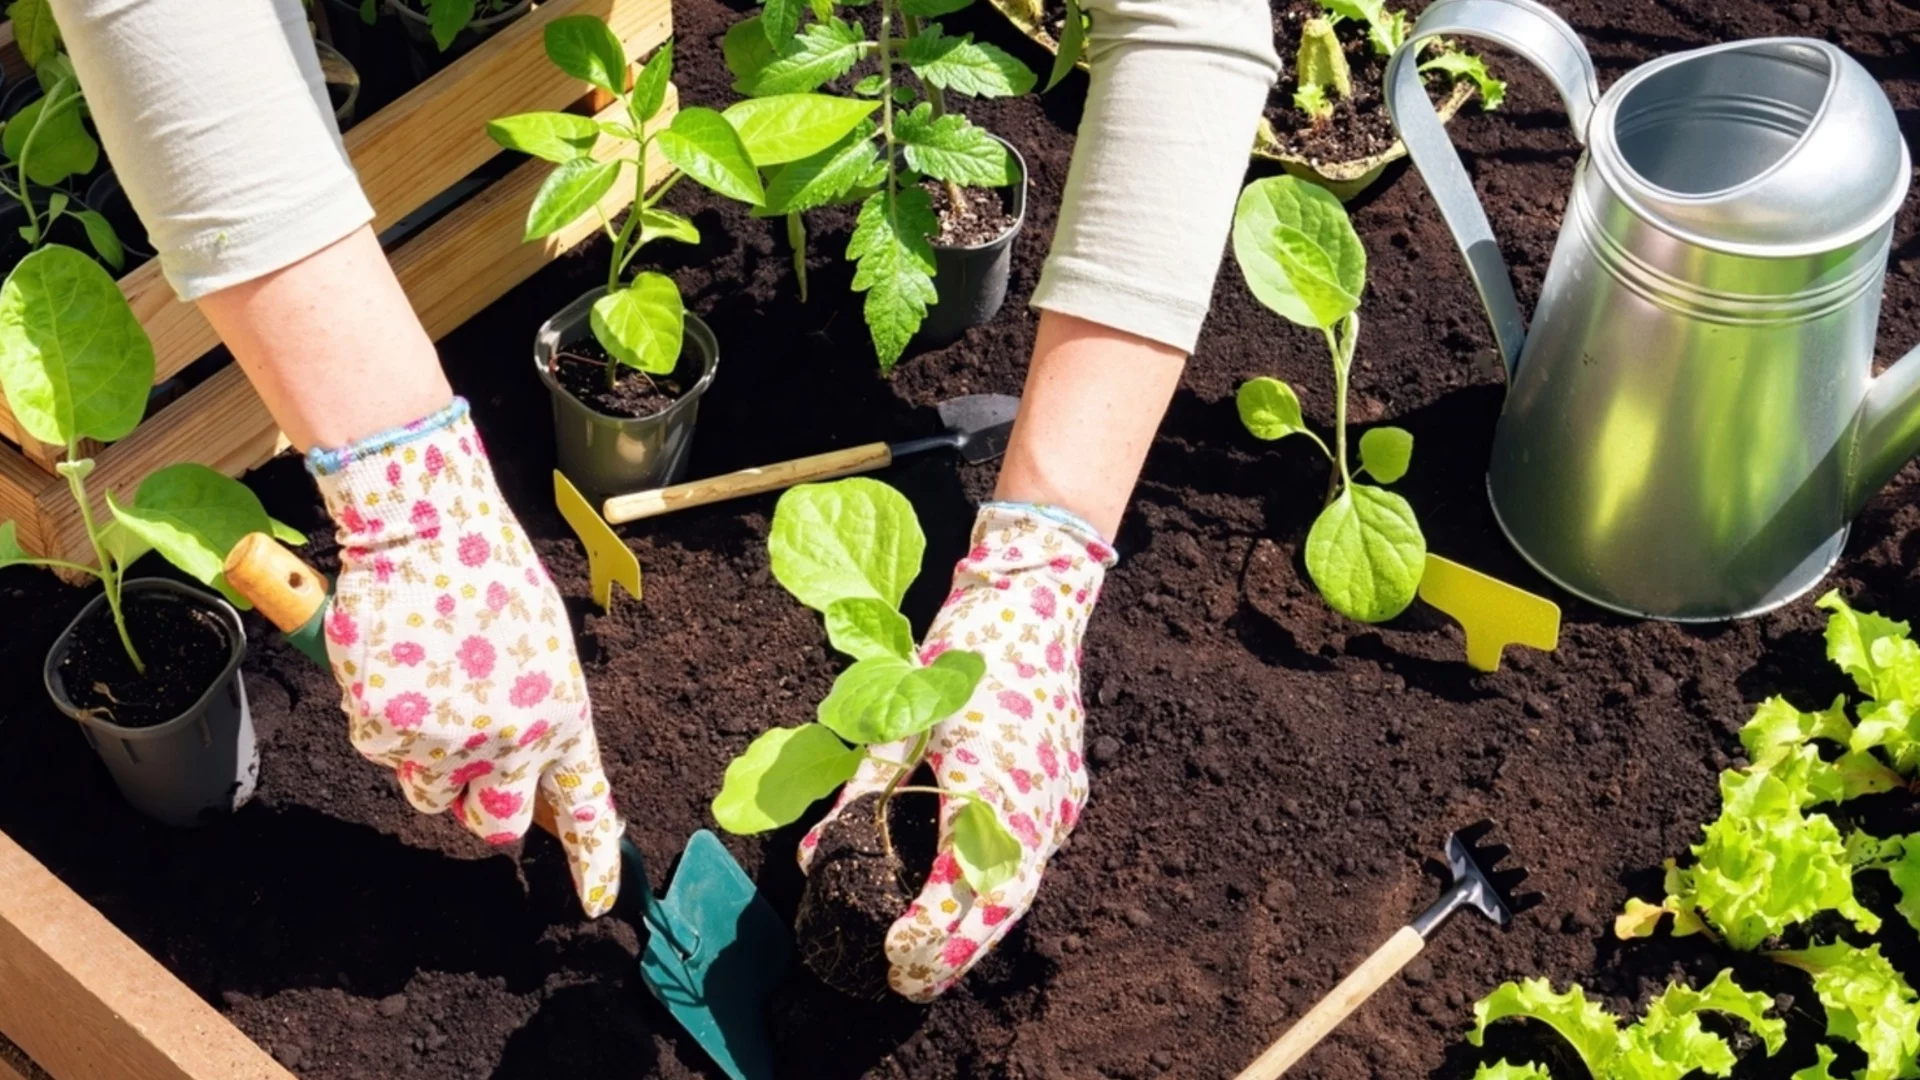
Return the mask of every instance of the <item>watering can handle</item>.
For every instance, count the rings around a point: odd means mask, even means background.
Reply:
[[[1466,260],[1489,317],[1509,378],[1513,374],[1525,337],[1525,327],[1508,270],[1471,181],[1428,96],[1419,72],[1419,54],[1424,43],[1442,35],[1480,38],[1499,45],[1527,59],[1546,74],[1564,100],[1576,139],[1585,144],[1588,123],[1600,97],[1591,57],[1572,28],[1555,13],[1533,0],[1438,0],[1427,8],[1390,62],[1385,78],[1384,101],[1401,139],[1433,195]]]

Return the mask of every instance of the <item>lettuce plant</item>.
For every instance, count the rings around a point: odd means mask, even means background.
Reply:
[[[761,13],[731,27],[722,44],[737,90],[754,98],[814,91],[869,61],[875,69],[852,84],[853,96],[878,103],[879,123],[865,123],[819,152],[786,161],[755,161],[766,173],[767,198],[756,214],[786,217],[804,297],[806,232],[799,215],[826,206],[859,205],[857,220],[846,254],[857,263],[852,289],[865,293],[864,314],[883,373],[891,370],[938,296],[931,240],[940,226],[920,179],[943,181],[956,208],[968,202],[962,187],[1003,187],[1020,181],[1018,166],[1005,147],[950,108],[946,93],[984,97],[1018,96],[1035,86],[1036,75],[1007,52],[966,35],[951,36],[930,19],[966,8],[973,0],[878,0],[877,34],[870,40],[856,23],[838,17],[835,0],[767,0]]]
[[[698,244],[700,232],[690,220],[658,205],[684,176],[722,195],[760,208],[768,197],[755,166],[755,150],[767,161],[806,158],[836,143],[860,126],[878,105],[814,94],[792,94],[760,102],[742,102],[726,114],[700,107],[681,108],[665,127],[656,122],[665,103],[673,65],[673,42],[665,43],[628,83],[629,64],[619,37],[596,15],[555,18],[544,30],[547,57],[564,71],[617,97],[627,116],[614,122],[560,112],[524,113],[491,121],[487,132],[499,145],[552,162],[557,166],[538,190],[528,215],[525,239],[544,238],[589,214],[598,215],[611,245],[606,295],[594,303],[590,322],[596,339],[618,363],[651,375],[671,373],[682,354],[685,308],[676,282],[652,270],[626,277],[634,260],[647,243],[661,239]],[[598,204],[629,168],[636,178],[632,206],[617,229]],[[674,172],[652,192],[645,190],[646,160],[654,148],[674,166]],[[604,159],[594,151],[603,135],[618,141],[619,152]],[[607,385],[617,382],[618,367],[608,365]]]
[[[798,820],[812,804],[836,790],[869,760],[892,772],[876,806],[877,827],[891,855],[887,807],[892,796],[917,791],[965,801],[952,823],[954,854],[966,880],[981,894],[1008,880],[1017,868],[1020,848],[990,803],[964,793],[903,786],[927,752],[933,726],[964,708],[984,673],[985,659],[977,652],[949,649],[930,657],[916,651],[908,621],[897,608],[920,567],[926,541],[909,502],[891,487],[867,478],[793,487],[778,500],[768,550],[773,576],[804,605],[823,614],[830,645],[853,659],[817,709],[817,722],[765,732],[729,765],[711,810],[722,827],[739,835],[768,831]],[[887,746],[913,739],[904,758],[893,759]]]
[[[1411,506],[1400,496],[1375,485],[1356,482],[1349,462],[1346,423],[1349,377],[1359,330],[1358,308],[1365,281],[1366,253],[1339,200],[1324,189],[1288,176],[1256,180],[1242,192],[1235,212],[1232,249],[1250,290],[1263,305],[1287,320],[1322,332],[1332,357],[1335,387],[1334,448],[1305,425],[1298,397],[1288,384],[1266,376],[1242,384],[1237,395],[1238,416],[1255,437],[1269,441],[1301,434],[1327,455],[1333,465],[1326,501],[1307,537],[1306,564],[1314,583],[1335,610],[1362,622],[1380,622],[1400,614],[1413,600],[1425,566],[1426,543]],[[1359,440],[1360,469],[1383,485],[1401,479],[1410,465],[1413,435],[1395,426],[1368,430]]]
[[[54,224],[64,215],[77,219],[98,257],[118,272],[125,265],[124,249],[108,220],[96,210],[74,206],[68,193],[51,189],[71,178],[95,170],[102,150],[83,122],[86,105],[74,68],[64,51],[47,0],[12,0],[7,9],[22,56],[32,66],[43,93],[0,127],[0,150],[13,167],[11,176],[0,169],[0,194],[15,200],[28,218],[18,233],[32,251],[44,245]]]
[[[111,520],[97,521],[85,484],[96,463],[78,453],[82,438],[108,442],[127,436],[141,421],[155,372],[152,346],[115,282],[94,262],[72,248],[53,244],[27,256],[0,286],[0,385],[21,427],[36,440],[67,447],[67,459],[55,466],[77,502],[98,566],[27,556],[18,543],[16,522],[0,522],[0,566],[35,565],[99,579],[122,642],[137,671],[146,669],[128,631],[121,595],[125,570],[146,551],[155,550],[186,573],[218,589],[239,607],[248,605],[222,578],[223,560],[234,544],[249,532],[266,531],[290,543],[304,543],[305,536],[270,519],[252,491],[206,466],[187,463],[163,468],[145,477],[127,504],[106,493]]]
[[[1548,1025],[1570,1044],[1587,1067],[1592,1080],[1680,1080],[1698,1071],[1717,1078],[1729,1076],[1737,1060],[1726,1040],[1705,1028],[1701,1015],[1712,1012],[1739,1019],[1764,1043],[1768,1057],[1778,1053],[1787,1038],[1785,1021],[1767,1015],[1773,1000],[1766,994],[1746,991],[1735,983],[1730,971],[1722,971],[1703,991],[1672,984],[1648,1005],[1644,1016],[1628,1025],[1597,1002],[1588,1001],[1578,984],[1556,994],[1544,978],[1505,983],[1475,1006],[1475,1028],[1466,1036],[1471,1045],[1482,1046],[1488,1026],[1505,1019],[1528,1019]],[[1512,1065],[1505,1062],[1480,1066],[1474,1080],[1543,1080],[1551,1075],[1540,1065]]]
[[[1863,950],[1842,942],[1807,949],[1772,953],[1770,958],[1808,973],[1827,1017],[1827,1035],[1857,1045],[1866,1055],[1867,1067],[1855,1073],[1855,1080],[1912,1080],[1920,1077],[1920,996],[1882,955],[1878,944]],[[1822,1046],[1822,1060],[1808,1078],[1826,1076],[1834,1055]]]
[[[1319,0],[1326,14],[1304,22],[1296,63],[1296,90],[1293,104],[1317,125],[1330,121],[1337,101],[1352,97],[1353,91],[1349,61],[1335,28],[1349,20],[1364,25],[1371,50],[1381,57],[1391,56],[1404,43],[1410,26],[1405,11],[1388,11],[1383,0]],[[1440,71],[1455,80],[1466,79],[1475,83],[1484,110],[1496,109],[1504,100],[1506,84],[1492,76],[1483,58],[1447,46],[1420,64],[1420,71]]]

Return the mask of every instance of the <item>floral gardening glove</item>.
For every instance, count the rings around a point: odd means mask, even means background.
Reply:
[[[972,550],[956,566],[953,588],[921,648],[924,663],[951,647],[976,651],[986,660],[986,670],[964,710],[933,728],[926,759],[943,790],[969,792],[989,804],[1023,847],[1021,866],[1009,881],[981,897],[962,879],[949,834],[964,800],[942,799],[939,851],[923,890],[886,936],[890,988],[911,1000],[926,1004],[945,991],[1007,933],[1032,904],[1046,863],[1074,827],[1089,794],[1083,758],[1083,712],[1079,689],[1081,640],[1106,571],[1117,559],[1091,526],[1064,512],[1025,504],[991,503],[983,507],[974,526]],[[822,831],[851,801],[884,788],[895,769],[869,759],[843,788],[836,808],[802,840],[799,858],[807,870]],[[874,757],[902,761],[912,752],[914,738],[873,748]]]
[[[620,871],[619,838],[623,830],[601,766],[589,703],[562,600],[500,492],[464,400],[458,399],[435,416],[338,450],[310,452],[309,464],[339,530],[342,568],[324,627],[334,673],[343,688],[352,745],[370,760],[395,770],[407,799],[423,813],[452,809],[461,824],[490,843],[508,843],[526,834],[539,797],[552,803],[581,903],[591,917],[605,913],[616,900]]]

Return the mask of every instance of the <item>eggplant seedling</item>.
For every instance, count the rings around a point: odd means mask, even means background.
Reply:
[[[888,783],[875,802],[876,826],[890,861],[896,857],[887,819],[892,797],[922,790],[904,784],[926,755],[934,726],[964,708],[984,674],[985,658],[975,652],[949,648],[931,657],[917,652],[899,603],[919,570],[926,541],[909,502],[895,490],[875,480],[858,478],[792,488],[778,500],[768,548],[773,576],[803,604],[823,614],[830,645],[853,659],[818,706],[818,722],[765,732],[730,764],[712,810],[721,827],[738,834],[761,833],[797,821],[814,802],[832,793],[870,761],[890,771]],[[966,802],[952,821],[953,852],[960,871],[977,893],[984,894],[1008,880],[1018,867],[1020,848],[992,805],[958,790],[934,793]],[[889,747],[912,739],[904,756]]]
[[[220,591],[239,608],[248,606],[226,583],[221,569],[227,552],[247,533],[263,530],[294,544],[306,542],[302,534],[270,519],[252,490],[204,465],[184,463],[162,468],[143,479],[129,504],[105,494],[110,520],[99,521],[85,485],[95,461],[79,456],[81,439],[110,442],[128,435],[142,419],[154,375],[153,347],[115,282],[98,264],[74,249],[55,244],[29,254],[0,285],[0,385],[19,424],[33,439],[67,448],[67,458],[56,466],[77,504],[98,565],[29,556],[20,548],[15,521],[0,522],[0,568],[20,563],[99,579],[124,649],[137,672],[147,671],[129,631],[121,594],[126,569],[147,550],[155,550],[180,569]]]
[[[102,148],[83,123],[86,105],[74,67],[64,51],[47,0],[12,0],[7,9],[22,57],[32,66],[43,93],[0,126],[0,148],[13,169],[0,171],[0,194],[18,203],[26,219],[17,232],[30,251],[44,247],[55,224],[63,215],[77,219],[98,257],[117,272],[125,267],[125,251],[110,222],[96,210],[76,205],[68,194],[54,188],[72,178],[92,172],[98,166]]]
[[[1254,378],[1239,388],[1236,405],[1242,422],[1255,437],[1269,441],[1302,434],[1333,463],[1325,504],[1307,537],[1306,562],[1312,580],[1334,609],[1361,622],[1381,622],[1400,614],[1415,598],[1426,560],[1426,544],[1414,512],[1405,499],[1380,487],[1355,481],[1349,462],[1346,422],[1349,380],[1359,329],[1358,309],[1365,282],[1365,251],[1339,200],[1323,188],[1286,176],[1255,181],[1241,193],[1233,220],[1233,252],[1249,287],[1261,304],[1288,320],[1323,332],[1333,361],[1335,392],[1334,447],[1306,426],[1297,394],[1288,384],[1269,377]],[[1380,427],[1365,432],[1359,440],[1360,469],[1383,485],[1399,480],[1409,468],[1414,437],[1399,427]]]

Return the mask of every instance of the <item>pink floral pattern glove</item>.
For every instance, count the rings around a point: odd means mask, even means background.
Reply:
[[[311,452],[308,461],[339,530],[342,566],[325,624],[326,642],[356,750],[396,773],[407,799],[423,813],[452,809],[463,826],[490,843],[508,843],[525,835],[540,797],[552,805],[582,905],[591,917],[609,910],[618,894],[622,822],[615,812],[592,726],[590,706],[562,599],[504,500],[463,399],[430,418],[340,450]]]
[[[1081,640],[1106,571],[1116,562],[1114,552],[1089,525],[1061,512],[1020,504],[992,503],[982,508],[974,527],[972,549],[956,566],[953,588],[922,646],[923,662],[950,648],[978,651],[986,660],[986,671],[965,709],[934,727],[926,758],[943,790],[967,792],[989,803],[1024,849],[1014,878],[983,896],[969,888],[951,851],[950,827],[964,800],[942,799],[939,852],[925,887],[886,935],[890,988],[914,1002],[928,1003],[957,981],[1010,930],[1033,903],[1045,865],[1071,832],[1089,795],[1083,755],[1083,708],[1079,690]],[[845,786],[833,812],[801,841],[800,862],[807,869],[822,830],[849,802],[884,788],[894,770],[869,759]],[[901,762],[912,752],[914,740],[873,750],[876,757]]]

